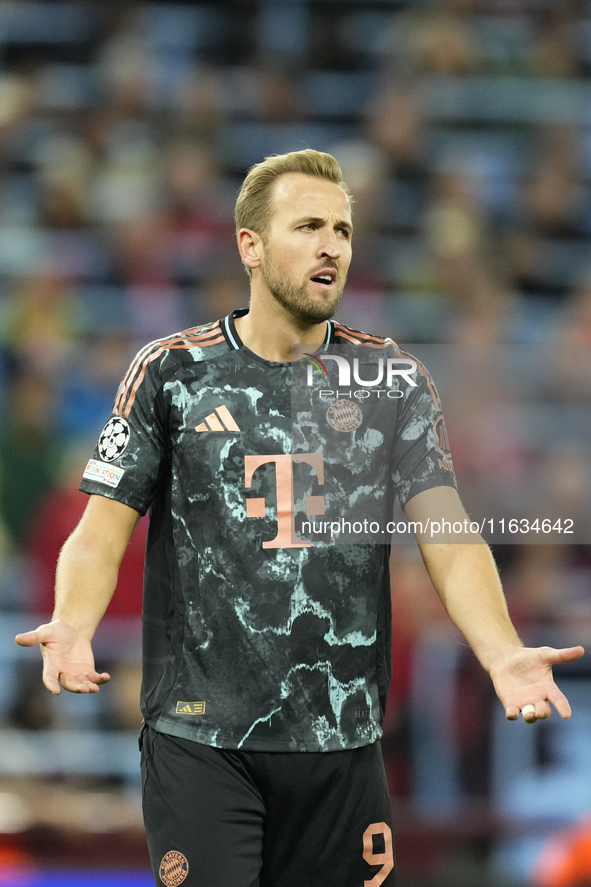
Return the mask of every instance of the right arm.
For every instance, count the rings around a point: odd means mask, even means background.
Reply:
[[[109,680],[109,674],[96,672],[91,645],[92,637],[113,595],[116,586],[119,567],[130,538],[140,516],[136,510],[115,500],[92,494],[80,523],[65,543],[59,557],[56,576],[55,607],[51,622],[40,626],[36,630],[17,635],[16,642],[22,646],[41,646],[43,657],[43,683],[53,694],[60,694],[61,686],[72,692],[83,693],[98,692],[99,685]]]

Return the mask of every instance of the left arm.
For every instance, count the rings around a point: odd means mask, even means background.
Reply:
[[[422,557],[433,584],[453,622],[462,633],[492,680],[496,692],[504,706],[507,719],[516,720],[525,705],[533,705],[536,711],[523,715],[530,722],[550,717],[550,701],[564,719],[570,717],[571,711],[568,701],[555,684],[552,674],[552,663],[576,661],[585,652],[580,646],[559,650],[550,647],[532,648],[524,647],[510,619],[498,573],[490,549],[478,535],[473,542],[429,542],[418,534],[418,540]],[[420,493],[407,503],[405,511],[411,521],[442,520],[463,521],[466,516],[456,490],[450,487],[440,487]]]

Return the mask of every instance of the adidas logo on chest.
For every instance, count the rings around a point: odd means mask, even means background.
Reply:
[[[199,425],[195,426],[195,431],[199,433],[206,432],[240,432],[241,430],[228,408],[224,405],[220,405],[213,410]]]

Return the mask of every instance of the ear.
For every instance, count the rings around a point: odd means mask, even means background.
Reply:
[[[237,234],[238,247],[242,261],[251,271],[260,265],[260,257],[262,250],[262,242],[260,236],[251,229],[241,228]]]

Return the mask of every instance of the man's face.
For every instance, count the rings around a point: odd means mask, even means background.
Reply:
[[[317,324],[331,317],[335,312],[342,295],[351,258],[352,221],[349,201],[344,191],[337,185],[323,178],[291,172],[278,178],[273,187],[272,214],[268,229],[262,240],[263,250],[259,269],[270,294],[299,322],[305,324]]]

